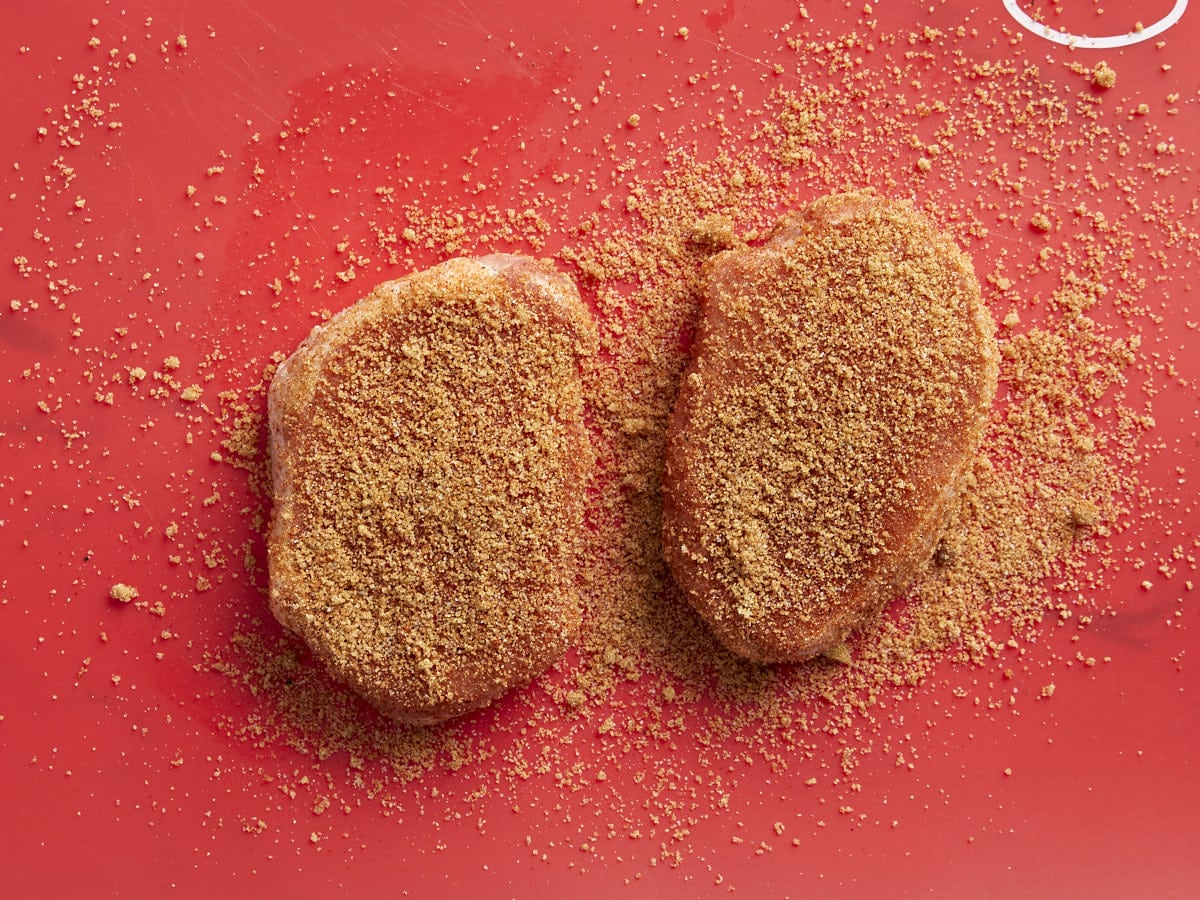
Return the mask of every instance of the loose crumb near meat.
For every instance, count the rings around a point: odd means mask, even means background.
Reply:
[[[1070,704],[1101,683],[1092,666],[1144,662],[1147,643],[1161,649],[1150,681],[1169,691],[1185,681],[1198,560],[1194,497],[1196,362],[1197,150],[1177,134],[1192,102],[1170,34],[1103,62],[1015,29],[997,4],[953,25],[948,4],[836,13],[790,9],[763,30],[717,13],[682,25],[674,5],[636,2],[582,45],[580,29],[545,48],[477,32],[486,59],[454,41],[429,52],[456,54],[461,84],[375,51],[306,76],[249,52],[243,62],[274,86],[265,106],[216,78],[231,115],[201,131],[166,180],[138,177],[155,117],[121,113],[145,89],[199,76],[231,51],[224,27],[181,42],[176,23],[94,18],[74,54],[52,42],[17,48],[39,95],[12,123],[2,240],[11,266],[1,328],[11,410],[1,427],[0,528],[13,572],[0,573],[0,608],[9,613],[15,659],[32,674],[0,719],[34,752],[15,769],[73,789],[59,796],[86,823],[105,807],[122,838],[197,821],[195,860],[221,859],[252,880],[303,857],[339,854],[350,869],[379,861],[364,851],[392,825],[399,859],[470,861],[470,847],[633,883],[656,867],[735,889],[728,852],[796,853],[801,872],[832,874],[811,851],[822,830],[865,841],[963,798],[943,764],[986,735],[1028,734],[1030,703]],[[269,509],[266,394],[276,368],[304,334],[379,283],[454,257],[535,253],[575,279],[596,320],[598,351],[583,361],[582,390],[597,476],[584,493],[577,649],[533,682],[476,714],[430,728],[397,724],[328,673],[304,642],[271,620],[265,559]],[[879,619],[804,664],[755,665],[724,649],[670,580],[660,547],[665,433],[700,318],[705,262],[721,252],[760,246],[778,218],[820,196],[867,187],[912,203],[972,256],[999,333],[1001,383],[984,438],[929,562]],[[1002,783],[969,828],[1007,835],[1013,812]],[[21,697],[62,712],[26,729]],[[348,545],[369,542],[353,521]],[[1154,417],[1185,415],[1159,432]]]

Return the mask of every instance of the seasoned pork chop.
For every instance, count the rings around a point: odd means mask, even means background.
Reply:
[[[456,260],[376,288],[370,295],[316,329],[278,369],[268,397],[274,504],[269,540],[271,609],[283,625],[303,638],[332,674],[400,722],[432,724],[487,704],[513,687],[527,683],[563,655],[581,618],[576,582],[576,552],[591,456],[584,425],[579,356],[594,352],[595,330],[573,284],[546,263],[507,254]]]
[[[665,461],[663,547],[670,570],[689,602],[731,650],[756,661],[800,661],[832,648],[907,587],[919,567],[928,559],[987,425],[998,374],[994,331],[969,260],[910,205],[860,193],[830,196],[783,218],[763,247],[723,252],[708,262],[702,319],[669,426]]]

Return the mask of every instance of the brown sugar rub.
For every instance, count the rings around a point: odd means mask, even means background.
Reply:
[[[576,555],[591,455],[584,423],[579,356],[595,352],[595,328],[572,282],[544,262],[507,254],[458,260],[385,284],[316,330],[278,370],[268,395],[274,506],[268,540],[271,609],[282,624],[302,637],[332,673],[399,721],[428,725],[485,705],[509,689],[527,683],[563,655],[580,621]]]
[[[984,432],[996,387],[998,359],[991,323],[969,260],[910,205],[865,193],[829,196],[783,218],[763,247],[719,253],[707,265],[701,322],[668,429],[663,495],[663,549],[672,574],[688,600],[731,651],[761,662],[801,661],[834,647],[904,589],[930,555]]]

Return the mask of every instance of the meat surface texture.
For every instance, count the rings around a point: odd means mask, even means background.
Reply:
[[[800,661],[832,649],[903,591],[932,553],[987,427],[999,369],[993,326],[968,258],[910,204],[856,192],[823,198],[783,218],[763,246],[725,251],[708,261],[701,318],[668,429],[663,492],[663,553],[684,596],[728,648],[749,659],[770,663]]]
[[[268,541],[271,609],[284,626],[301,637],[332,674],[400,722],[429,725],[486,705],[515,686],[527,683],[563,656],[581,619],[576,560],[591,453],[584,424],[580,357],[595,352],[596,331],[573,283],[546,263],[518,256],[494,255],[475,260],[458,259],[376,288],[370,295],[317,328],[276,372],[269,394],[269,429],[274,503]]]

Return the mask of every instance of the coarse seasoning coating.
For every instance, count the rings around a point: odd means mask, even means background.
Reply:
[[[663,550],[671,573],[690,603],[732,651],[766,663],[799,661],[834,648],[907,586],[932,551],[985,430],[999,372],[993,327],[969,260],[908,203],[890,201],[866,192],[828,196],[782,218],[764,246],[720,253],[707,264],[701,321],[668,428],[663,495]]]
[[[284,626],[301,636],[332,673],[402,723],[431,724],[485,705],[511,688],[528,682],[563,655],[581,619],[576,560],[591,453],[584,423],[579,357],[595,351],[595,329],[573,283],[548,264],[519,256],[498,254],[474,260],[458,259],[386,284],[315,330],[279,368],[269,391],[269,427],[274,506],[268,541],[271,609]]]

